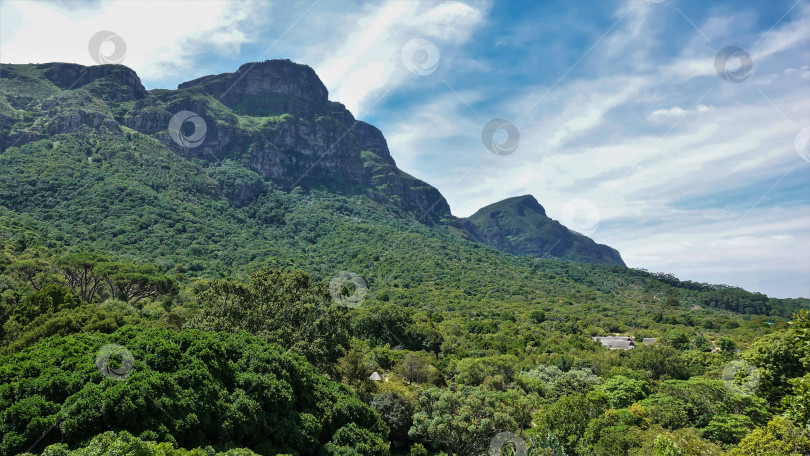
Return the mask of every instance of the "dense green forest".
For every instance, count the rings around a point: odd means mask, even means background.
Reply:
[[[233,125],[252,131],[285,122],[309,122],[243,104],[227,106],[200,90],[152,91],[137,102],[127,98],[126,72],[114,65],[109,76],[75,87],[50,74],[52,67],[17,66],[3,83],[0,187],[0,454],[93,455],[485,455],[810,455],[810,323],[807,299],[776,299],[734,287],[682,281],[670,275],[617,266],[511,255],[474,241],[448,213],[426,220],[423,212],[403,204],[381,184],[372,191],[323,179],[289,187],[257,173],[239,150],[214,158],[174,152],[160,139],[166,129],[150,135],[122,125],[134,111],[193,105],[220,126]],[[625,335],[636,344],[631,350],[609,350],[591,337]],[[367,169],[382,166],[372,152],[363,151]],[[78,112],[83,121],[74,129],[59,124]]]
[[[105,448],[138,448],[146,454],[183,454],[184,449],[233,454],[478,454],[487,450],[494,436],[506,431],[519,435],[531,454],[804,454],[810,443],[804,431],[808,424],[810,324],[806,310],[794,315],[793,324],[778,316],[737,315],[708,309],[699,318],[673,302],[657,304],[660,315],[634,325],[609,327],[605,317],[579,318],[576,304],[513,303],[509,306],[445,307],[396,304],[397,298],[369,299],[356,309],[343,304],[342,296],[357,292],[344,284],[335,298],[326,284],[295,268],[261,268],[243,279],[195,279],[86,252],[55,254],[19,226],[14,238],[3,240],[3,338],[0,397],[4,453],[85,454]],[[657,336],[660,341],[625,351],[611,351],[590,340],[590,336],[613,330],[636,337]],[[567,297],[566,285],[548,290]],[[368,379],[376,370],[384,381]],[[711,289],[700,300],[716,295]]]

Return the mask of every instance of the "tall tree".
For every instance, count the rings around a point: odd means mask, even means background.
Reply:
[[[111,296],[118,298],[132,305],[143,299],[177,291],[177,284],[174,279],[157,271],[157,267],[153,265],[139,265],[115,262],[106,262],[96,265],[93,271],[94,275],[102,277],[109,287]]]
[[[81,300],[88,303],[92,302],[96,293],[105,282],[105,278],[97,274],[94,270],[99,263],[108,262],[108,258],[102,255],[90,252],[79,252],[77,253],[69,254],[59,259],[57,263],[70,287],[77,291]]]
[[[290,350],[304,355],[309,361],[323,369],[334,373],[334,365],[349,346],[349,323],[346,306],[332,305],[330,296],[323,285],[314,283],[308,274],[300,270],[284,271],[277,269],[263,268],[253,273],[245,284],[228,281],[217,281],[200,293],[199,299],[203,309],[185,326],[212,331],[247,331],[278,343]]]

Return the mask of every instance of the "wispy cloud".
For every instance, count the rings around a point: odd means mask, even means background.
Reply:
[[[386,135],[395,159],[404,170],[440,188],[456,215],[469,215],[482,206],[518,194],[533,193],[553,217],[559,219],[568,200],[585,199],[597,206],[602,218],[593,238],[618,248],[630,266],[674,273],[687,279],[735,284],[778,296],[810,295],[810,166],[795,152],[794,139],[810,122],[810,4],[779,0],[766,3],[649,1],[579,2],[406,1],[398,2],[234,2],[210,0],[191,7],[184,1],[70,3],[0,2],[0,59],[4,62],[68,61],[93,64],[87,48],[90,37],[99,30],[112,30],[128,43],[125,64],[135,68],[149,87],[165,87],[206,74],[234,70],[240,63],[268,58],[288,58],[312,65],[330,90],[330,98],[345,103],[358,117],[376,123]],[[510,120],[521,130],[520,146],[514,154],[500,157],[488,152],[481,141],[481,128],[494,117]],[[736,85],[718,77],[714,56],[726,46],[738,46],[749,53],[754,63],[747,80]],[[435,72],[422,76],[410,73],[401,60],[403,45],[414,38],[433,43],[441,55]],[[730,70],[741,61],[729,60]]]
[[[261,15],[267,14],[268,3],[256,1],[232,2],[224,0],[205,1],[204,7],[179,0],[142,2],[137,1],[81,3],[5,1],[0,4],[0,38],[4,45],[0,59],[7,63],[36,63],[63,61],[91,65],[96,64],[87,48],[90,38],[100,30],[108,30],[121,36],[126,44],[126,56],[121,63],[136,69],[141,78],[159,81],[182,75],[197,66],[200,55],[228,55],[240,52],[241,47],[255,39]]]
[[[603,220],[593,238],[618,248],[629,265],[680,274],[685,278],[742,285],[779,296],[810,295],[810,216],[810,180],[805,180],[809,166],[794,151],[793,138],[810,120],[807,109],[810,91],[802,70],[810,58],[810,6],[801,6],[770,31],[753,29],[750,12],[704,17],[689,24],[678,11],[653,10],[660,4],[633,2],[618,5],[612,20],[625,13],[616,27],[573,72],[550,89],[557,76],[548,75],[544,84],[514,89],[511,97],[476,98],[476,109],[485,113],[477,117],[445,90],[416,106],[402,120],[386,124],[394,154],[406,169],[439,186],[458,215],[468,215],[483,205],[525,192],[536,195],[551,216],[560,220],[565,203],[575,198],[586,198],[598,207]],[[522,133],[517,153],[502,158],[485,152],[478,137],[487,115],[513,119]],[[715,68],[715,54],[731,42],[750,48],[755,68],[746,82],[737,85],[720,79]],[[665,20],[676,21],[689,32],[674,43],[666,41],[657,30]],[[809,192],[786,192],[779,198],[763,198],[769,185],[778,182],[776,190],[791,184]],[[682,207],[682,201],[713,201],[712,205],[689,210]],[[543,100],[524,117],[525,107],[539,98]],[[467,176],[461,183],[452,178],[465,172]],[[752,270],[762,275],[754,281]],[[581,44],[580,53],[592,43]]]
[[[432,2],[408,1],[409,2],[373,3],[366,4],[361,14],[337,17],[342,35],[332,37],[340,46],[330,46],[325,50],[323,44],[316,44],[306,51],[310,56],[309,60],[330,91],[331,98],[342,102],[357,115],[363,113],[380,94],[393,86],[410,84],[407,76],[413,76],[401,61],[401,53],[404,45],[411,39],[425,39],[435,45],[441,54],[440,65],[445,66],[451,61],[452,49],[468,40],[476,26],[483,20],[489,2],[479,2],[473,5],[461,2],[436,3]]]

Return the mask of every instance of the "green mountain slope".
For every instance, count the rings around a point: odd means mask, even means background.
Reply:
[[[325,89],[309,67],[273,60],[185,83],[177,90],[144,90],[133,71],[121,66],[84,67],[70,64],[0,66],[0,439],[0,453],[49,449],[47,454],[139,448],[139,454],[170,454],[176,446],[200,454],[229,453],[340,455],[479,454],[501,430],[525,434],[534,450],[564,447],[566,454],[651,454],[660,437],[717,454],[786,409],[799,414],[800,389],[807,349],[806,314],[789,326],[790,315],[810,305],[808,299],[775,299],[733,287],[681,281],[670,275],[624,267],[619,254],[552,221],[532,196],[513,198],[486,207],[468,219],[455,219],[437,190],[397,169],[381,133],[327,98]],[[738,394],[720,379],[737,348],[765,374],[756,395]],[[199,145],[173,139],[169,120],[181,110],[197,112],[207,128]],[[97,352],[107,342],[132,350],[134,372],[125,382],[104,376],[104,368],[124,367],[123,357],[98,367]],[[634,350],[612,352],[590,338],[618,332],[639,342]],[[129,289],[155,278],[168,285],[152,296],[134,301]],[[79,275],[99,286],[94,298],[86,298]],[[332,283],[349,273],[362,277],[363,281]],[[659,344],[641,344],[644,337],[659,338]],[[390,381],[369,380],[374,370]],[[362,297],[347,309],[347,296]]]
[[[574,261],[618,265],[625,265],[617,251],[605,245],[597,244],[589,238],[566,228],[558,222],[547,217],[544,209],[532,195],[525,195],[507,199],[487,206],[481,209],[467,219],[472,225],[469,230],[475,239],[494,248],[511,254],[538,257],[552,257]]]
[[[736,290],[745,299],[708,298],[713,293],[726,295],[736,289],[683,283],[636,271],[516,257],[482,247],[460,228],[465,226],[487,245],[515,254],[623,264],[617,252],[568,230],[546,217],[542,208],[532,197],[513,198],[483,209],[466,221],[452,218],[439,191],[397,170],[379,131],[353,119],[343,106],[326,100],[324,88],[310,68],[287,61],[271,61],[241,68],[237,73],[207,77],[181,85],[178,91],[144,91],[133,71],[118,65],[87,67],[71,64],[3,65],[1,90],[5,117],[0,158],[0,211],[9,220],[22,221],[58,250],[79,245],[126,260],[155,262],[164,271],[202,277],[242,276],[260,267],[297,265],[324,280],[345,269],[364,275],[370,287],[369,302],[395,300],[406,305],[451,308],[494,308],[517,302],[571,303],[616,306],[633,303],[618,312],[632,320],[648,305],[676,296],[683,305],[713,307],[760,314],[790,314],[781,302]],[[194,108],[209,125],[202,147],[185,148],[171,139],[167,128],[172,112]],[[292,166],[277,179],[278,167],[253,167],[255,160]],[[343,134],[337,146],[323,154],[315,146]],[[271,74],[292,72],[298,82],[291,84],[289,75],[275,80]],[[290,178],[307,165],[312,171],[299,180]],[[222,86],[238,81],[224,98]],[[280,108],[297,112],[279,114]]]
[[[426,224],[443,224],[466,229],[456,233],[503,251],[522,255],[559,257],[568,260],[623,265],[617,253],[596,246],[590,239],[572,234],[554,223],[553,229],[526,226],[538,223],[516,217],[513,211],[502,211],[496,230],[473,217],[472,224],[452,216],[446,202],[437,189],[397,169],[381,131],[355,118],[340,103],[329,101],[327,91],[311,68],[285,60],[273,60],[242,65],[236,72],[208,76],[181,84],[177,90],[145,90],[133,70],[117,65],[86,67],[74,64],[4,65],[0,69],[0,129],[0,150],[21,146],[45,138],[64,135],[86,142],[70,146],[84,151],[90,161],[99,142],[109,146],[124,138],[131,151],[139,155],[170,151],[186,159],[174,163],[193,163],[204,170],[219,186],[218,192],[209,181],[201,187],[186,190],[207,195],[222,196],[237,207],[266,196],[267,187],[319,189],[347,196],[361,195],[390,208],[400,216],[413,217]],[[172,116],[185,112],[196,114],[201,130],[169,132]],[[499,232],[510,226],[521,226],[520,233]],[[199,136],[192,144],[182,139],[193,133]],[[188,176],[182,176],[178,182],[189,182]],[[546,241],[557,245],[547,250]],[[113,168],[121,168],[119,161]]]

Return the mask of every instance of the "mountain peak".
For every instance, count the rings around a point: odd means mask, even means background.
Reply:
[[[102,98],[119,101],[143,99],[147,92],[135,71],[126,66],[114,64],[87,66],[71,63],[54,62],[36,65],[37,69],[52,83],[57,87],[64,90],[73,90],[88,86],[93,85],[91,92]],[[6,72],[3,78],[8,78],[14,74],[14,68],[8,65],[5,69],[11,70],[11,75]]]
[[[598,244],[586,236],[573,232],[558,222],[548,217],[542,205],[531,194],[508,198],[484,207],[468,218],[465,227],[469,234],[478,241],[497,249],[511,254],[541,258],[554,257],[573,261],[617,265],[625,265],[619,253],[609,246]]]
[[[306,65],[296,63],[286,59],[277,59],[258,62],[252,62],[241,65],[236,72],[206,76],[182,83],[178,86],[178,90],[198,88],[215,97],[231,108],[240,108],[250,114],[260,114],[261,104],[254,106],[257,99],[266,102],[276,102],[285,101],[292,97],[301,101],[315,104],[314,108],[324,108],[328,101],[328,90],[312,68]]]
[[[541,204],[537,200],[534,196],[530,194],[512,197],[482,208],[479,212],[495,205],[508,205],[516,208],[520,216],[524,215],[523,211],[527,209],[531,211],[545,216],[546,214],[545,210]]]

